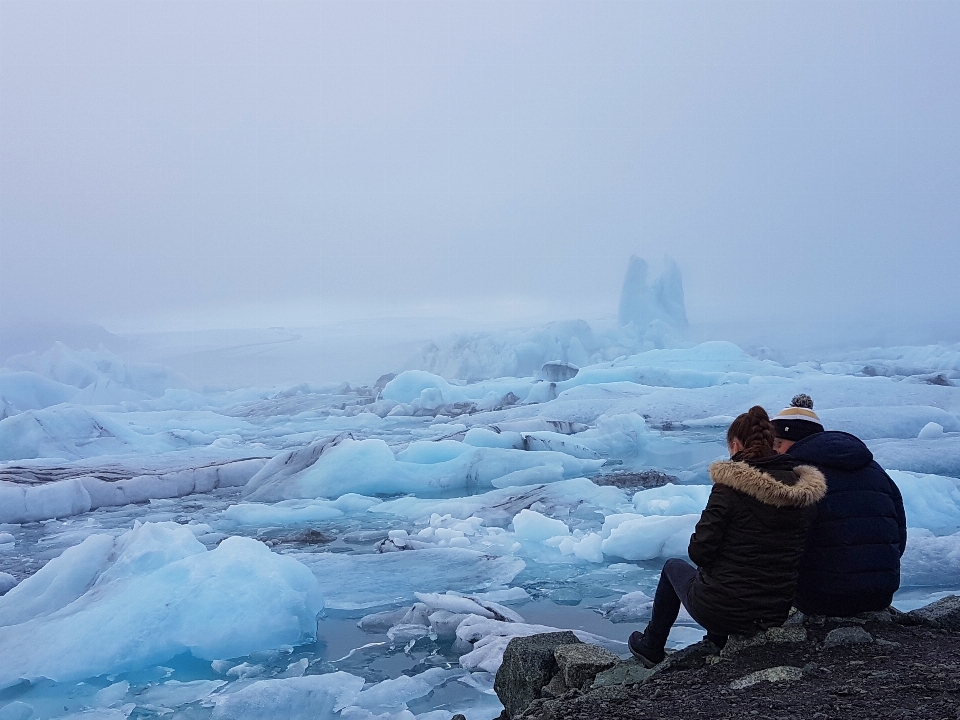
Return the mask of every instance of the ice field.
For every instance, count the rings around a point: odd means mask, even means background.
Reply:
[[[709,492],[708,464],[726,455],[723,435],[732,418],[757,403],[776,413],[799,391],[812,395],[825,426],[861,436],[903,492],[910,534],[896,605],[909,610],[960,586],[960,345],[867,349],[787,366],[753,356],[726,341],[661,349],[569,323],[504,338],[482,337],[431,352],[423,367],[366,385],[307,385],[202,392],[162,367],[131,363],[104,350],[75,351],[58,344],[46,352],[12,359],[0,380],[0,720],[39,718],[342,718],[346,720],[447,720],[458,711],[471,720],[491,720],[502,710],[491,684],[510,637],[563,627],[623,655],[627,634],[645,622],[663,559],[685,556],[688,539]],[[703,632],[683,615],[670,640],[675,647],[699,640]]]

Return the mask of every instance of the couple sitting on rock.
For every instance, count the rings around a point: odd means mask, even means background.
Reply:
[[[807,395],[797,395],[792,404],[771,421],[763,407],[756,406],[735,419],[726,434],[731,460],[711,464],[712,492],[689,543],[688,554],[697,567],[676,558],[665,563],[655,595],[651,620],[644,631],[631,633],[628,644],[633,655],[649,668],[662,661],[668,634],[682,605],[707,632],[706,638],[722,649],[729,634],[753,634],[784,623],[793,605],[806,614],[845,616],[888,608],[899,585],[900,558],[906,546],[906,522],[900,491],[859,439],[844,432],[825,432]]]

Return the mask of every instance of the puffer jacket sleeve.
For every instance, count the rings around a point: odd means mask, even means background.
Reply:
[[[891,490],[891,495],[894,501],[899,533],[899,553],[901,558],[905,551],[907,540],[907,527],[904,507],[901,493],[895,482],[887,474]]]
[[[731,491],[715,484],[711,492],[706,506],[691,538],[688,549],[688,554],[693,563],[709,570],[722,546],[728,515],[730,511],[729,495]]]

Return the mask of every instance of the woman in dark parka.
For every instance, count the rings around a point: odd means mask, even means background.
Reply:
[[[709,470],[714,486],[689,544],[688,553],[696,568],[679,559],[666,561],[654,599],[653,615],[644,632],[632,632],[628,644],[633,655],[650,668],[664,659],[666,639],[682,604],[694,619],[707,630],[707,638],[722,648],[729,634],[751,634],[782,624],[788,615],[795,592],[800,560],[803,554],[811,509],[826,493],[826,484],[821,471],[774,452],[775,431],[764,408],[755,406],[735,420],[726,433],[731,460],[713,463]]]

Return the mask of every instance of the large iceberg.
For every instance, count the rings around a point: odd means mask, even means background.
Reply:
[[[70,401],[77,396],[79,391],[76,387],[51,380],[31,372],[22,371],[6,372],[0,371],[0,419],[23,411],[40,409]]]
[[[0,669],[0,689],[25,679],[47,678],[61,682],[139,669],[167,661],[183,652],[210,660],[306,642],[315,636],[317,615],[324,605],[314,574],[296,560],[274,554],[264,544],[244,537],[230,537],[208,552],[188,527],[170,523],[138,523],[135,528],[117,537],[95,534],[56,558],[0,598],[0,644],[5,658]]]
[[[618,316],[621,327],[632,324],[640,331],[648,329],[651,323],[659,322],[674,330],[685,330],[688,324],[686,313],[681,271],[674,260],[665,257],[663,272],[652,283],[648,282],[649,264],[643,259],[635,255],[630,260],[622,288]]]
[[[556,451],[531,452],[510,448],[477,447],[460,441],[413,442],[396,455],[384,440],[373,438],[358,440],[348,437],[335,443],[323,439],[302,450],[293,451],[267,464],[249,483],[243,494],[251,500],[270,501],[304,498],[335,498],[349,492],[371,495],[409,493],[434,495],[447,491],[525,484],[576,477],[594,473],[602,466],[602,460],[584,459]],[[290,469],[303,467],[295,473]]]
[[[643,258],[632,256],[622,286],[617,326],[595,328],[583,320],[553,322],[538,328],[492,333],[459,334],[429,344],[423,348],[419,362],[420,368],[445,378],[474,382],[491,378],[536,376],[545,364],[554,362],[567,363],[579,367],[600,363],[649,349],[682,346],[682,337],[688,327],[681,271],[673,259],[665,258],[662,273],[653,281],[648,280],[649,266]]]
[[[129,362],[101,346],[98,350],[85,349],[74,350],[57,341],[50,349],[42,353],[33,352],[8,358],[5,365],[11,370],[31,373],[58,383],[82,389],[101,384],[136,392],[155,397],[163,395],[166,388],[179,388],[188,386],[186,380],[160,365]]]

